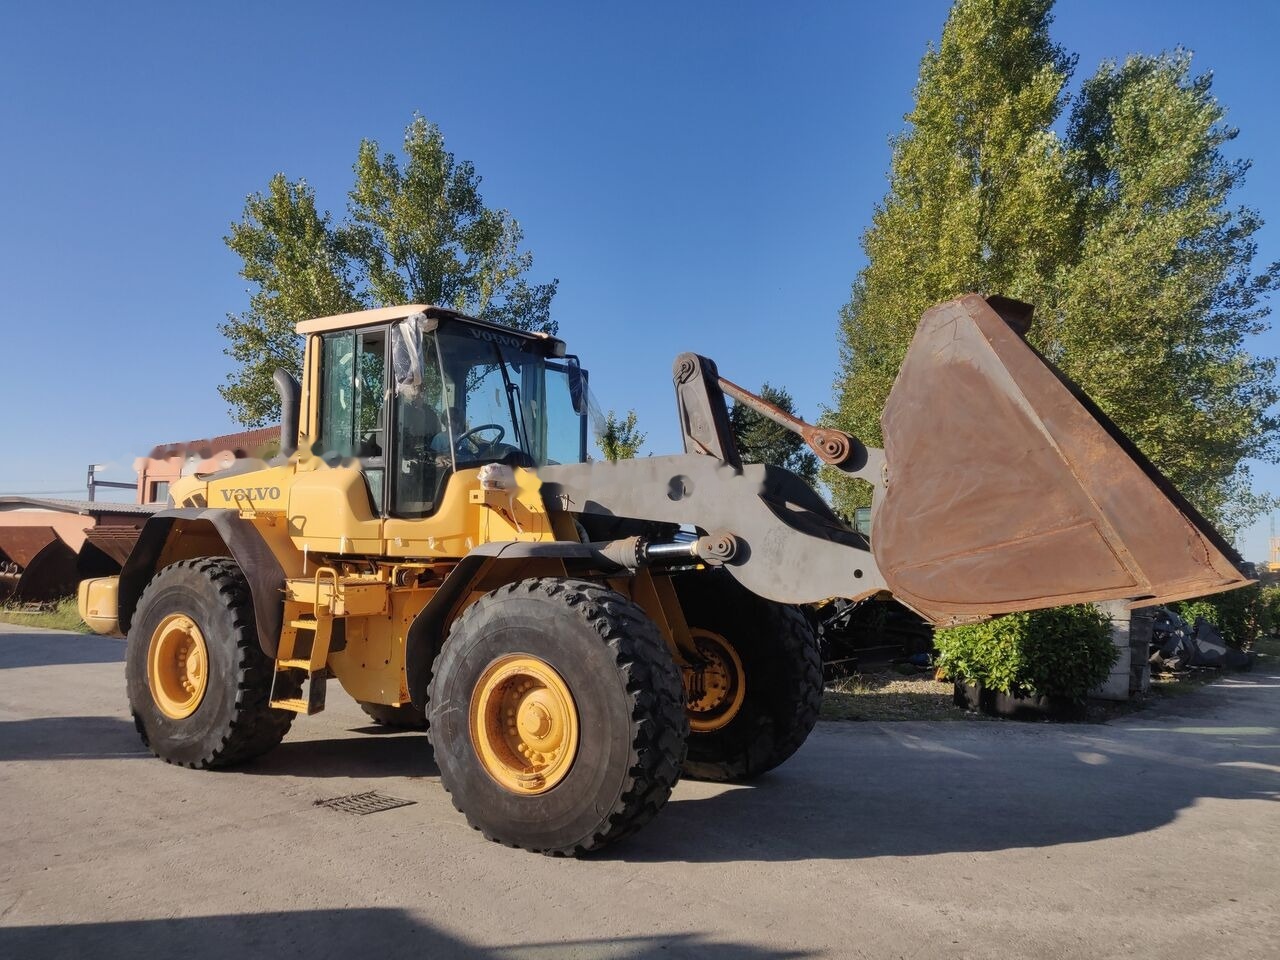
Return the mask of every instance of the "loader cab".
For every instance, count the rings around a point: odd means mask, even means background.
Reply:
[[[300,323],[299,332],[307,335],[307,389],[303,398],[304,428],[314,439],[312,450],[330,464],[358,465],[364,475],[375,514],[413,519],[433,514],[452,473],[493,463],[532,468],[553,464],[578,463],[587,460],[586,375],[557,339],[501,327],[438,308],[410,306],[351,314]]]

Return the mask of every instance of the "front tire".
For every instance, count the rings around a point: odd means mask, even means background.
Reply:
[[[274,663],[260,648],[249,588],[238,565],[227,557],[209,557],[180,561],[159,571],[143,591],[129,631],[126,656],[126,676],[129,702],[135,725],[144,743],[164,761],[195,768],[224,767],[259,756],[278,744],[290,727],[294,713],[269,707]]]
[[[632,601],[594,582],[564,578],[539,578],[509,584],[475,601],[453,625],[435,665],[429,692],[429,732],[443,785],[469,822],[491,840],[551,855],[581,855],[621,839],[647,823],[665,803],[679,777],[687,733],[680,676],[655,624]]]
[[[719,571],[679,577],[675,585],[693,638],[705,660],[701,675],[685,672],[687,702],[692,728],[683,773],[691,778],[718,782],[751,780],[783,763],[799,749],[817,723],[822,700],[822,664],[818,640],[806,617],[796,608],[756,596]]]

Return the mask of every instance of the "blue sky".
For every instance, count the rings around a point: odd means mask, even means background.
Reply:
[[[103,478],[132,480],[131,459],[156,444],[235,429],[215,389],[230,368],[215,323],[244,306],[247,292],[221,239],[251,193],[278,171],[310,181],[323,206],[340,215],[360,138],[395,147],[415,110],[439,124],[453,153],[477,165],[487,203],[513,211],[536,258],[532,279],[560,278],[555,315],[605,407],[637,409],[652,453],[679,450],[669,364],[684,349],[712,355],[725,375],[751,388],[766,380],[789,389],[808,418],[832,397],[838,311],[863,260],[858,240],[886,186],[890,136],[901,129],[922,51],[940,32],[949,4],[938,0],[892,3],[519,4],[515,3],[72,4],[8,4],[0,17],[0,319],[5,345],[0,383],[0,492],[81,492],[88,462],[112,464]],[[1060,2],[1053,35],[1080,56],[1077,83],[1102,59],[1187,46],[1242,132],[1230,151],[1255,162],[1241,200],[1273,219],[1258,237],[1261,260],[1280,260],[1280,127],[1274,41],[1280,30],[1280,7],[1258,0],[1131,2]],[[1266,521],[1243,537],[1247,557],[1266,554]],[[1257,468],[1258,487],[1280,492],[1280,468]],[[1280,355],[1280,334],[1255,342],[1255,352]]]

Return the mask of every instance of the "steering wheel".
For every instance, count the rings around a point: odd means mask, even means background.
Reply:
[[[455,442],[455,448],[462,453],[462,444],[465,442],[469,443],[473,454],[480,454],[482,449],[495,447],[505,436],[505,429],[501,424],[493,423],[485,423],[469,429],[459,436]],[[492,439],[485,441],[478,440],[474,435],[484,431],[496,431],[496,435]]]

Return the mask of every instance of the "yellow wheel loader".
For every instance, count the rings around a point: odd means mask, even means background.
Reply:
[[[817,720],[821,691],[819,647],[797,604],[889,593],[936,624],[1079,601],[1127,598],[1145,604],[1230,589],[1248,582],[1232,549],[1105,418],[1026,344],[1029,306],[970,294],[926,312],[883,413],[885,449],[796,420],[719,376],[711,360],[688,353],[677,358],[673,374],[686,453],[610,463],[588,459],[587,373],[556,338],[510,330],[431,306],[411,305],[305,321],[304,383],[278,372],[283,414],[280,456],[182,480],[171,487],[171,507],[150,518],[119,577],[86,581],[80,587],[81,616],[98,630],[127,634],[127,693],[139,734],[159,758],[196,768],[222,767],[259,756],[281,741],[295,716],[324,709],[327,680],[335,679],[377,722],[427,728],[443,784],[469,821],[493,840],[545,853],[579,855],[629,835],[658,813],[679,776],[742,781],[776,767],[800,747]],[[870,483],[875,490],[870,539],[842,523],[811,488],[783,468],[742,463],[728,426],[726,394],[799,432],[824,462]]]

